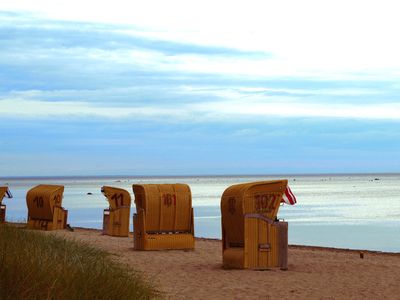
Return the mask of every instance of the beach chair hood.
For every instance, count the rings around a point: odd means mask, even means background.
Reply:
[[[2,201],[5,197],[8,198],[13,198],[13,197],[10,190],[9,190],[8,186],[0,186],[0,203],[1,205]]]
[[[131,205],[131,197],[128,191],[125,190],[120,188],[113,187],[107,186],[102,186],[101,191],[107,199],[109,203],[110,209],[113,210],[123,207],[130,207]]]
[[[221,200],[221,213],[223,233],[226,239],[233,245],[243,245],[244,241],[244,221],[245,215],[252,214],[260,214],[271,220],[275,220],[282,200],[283,194],[288,184],[288,180],[274,180],[272,181],[265,181],[246,183],[233,185],[226,189],[223,194]]]
[[[192,200],[190,188],[187,184],[144,184],[142,185],[134,185],[132,186],[135,196],[135,202],[137,211],[144,210],[146,218],[146,230],[149,232],[162,232],[179,231],[186,232],[191,230],[192,226]]]
[[[28,191],[26,198],[28,210],[28,214],[29,218],[34,219],[49,220],[53,220],[54,207],[61,207],[63,198],[64,186],[58,185],[38,185]]]

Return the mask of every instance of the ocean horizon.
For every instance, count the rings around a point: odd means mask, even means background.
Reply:
[[[60,184],[65,186],[63,205],[68,211],[68,222],[71,226],[101,229],[103,210],[109,205],[100,190],[103,184],[123,188],[129,191],[133,200],[132,183],[186,183],[191,187],[195,219],[195,233],[196,237],[221,238],[220,199],[223,192],[229,185],[245,182],[286,178],[297,199],[297,204],[293,206],[282,205],[277,216],[289,223],[289,244],[396,252],[400,252],[400,173],[362,173],[336,174],[318,174],[236,175],[181,175],[171,176],[161,175],[153,176],[145,175],[45,176],[0,177],[0,185],[8,185],[13,194],[14,199],[6,199],[2,202],[7,205],[7,221],[25,221],[27,214],[25,198],[27,190],[38,184]],[[135,206],[132,200],[131,216],[135,211]]]
[[[284,176],[288,176],[292,177],[297,176],[306,176],[304,177],[313,176],[355,176],[384,175],[400,175],[400,172],[352,172],[312,173],[304,173],[273,173],[269,174],[259,173],[237,174],[206,174],[208,173],[200,174],[195,173],[191,174],[152,174],[148,175],[144,174],[100,174],[91,175],[93,174],[77,175],[32,175],[10,176],[0,176],[0,180],[3,181],[9,179],[39,179],[80,178],[121,178],[125,177],[130,178],[170,178],[205,177],[240,177],[238,178],[247,177],[257,177],[264,176],[269,177]]]

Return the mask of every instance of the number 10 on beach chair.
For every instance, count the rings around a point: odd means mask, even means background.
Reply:
[[[287,269],[288,249],[288,223],[280,221],[276,218],[281,202],[293,204],[297,201],[289,189],[287,180],[270,181],[256,182],[234,185],[226,189],[222,196],[221,203],[221,207],[223,255],[223,264],[224,268],[249,269],[265,269],[276,268]]]
[[[129,233],[130,212],[131,202],[131,197],[128,191],[120,188],[104,186],[100,189],[107,199],[109,203],[109,208],[104,210],[103,219],[103,234],[107,235],[123,237],[127,237]]]
[[[28,229],[36,229],[49,231],[50,230],[65,229],[67,224],[68,211],[63,208],[62,205],[64,186],[58,185],[39,185],[29,190],[26,196],[26,200],[28,209]]]
[[[13,197],[8,187],[6,186],[0,186],[0,223],[1,223],[5,222],[6,212],[6,205],[2,204],[4,197],[8,198],[12,198]]]
[[[134,228],[134,250],[140,250],[186,249],[194,249],[194,232],[193,213],[191,192],[189,186],[185,184],[144,184],[142,185],[133,185],[133,189],[137,213],[133,216]]]

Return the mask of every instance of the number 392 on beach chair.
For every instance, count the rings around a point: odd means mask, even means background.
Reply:
[[[103,234],[108,235],[114,236],[127,237],[129,233],[130,212],[131,202],[131,197],[128,191],[124,190],[124,189],[106,186],[103,186],[101,190],[107,199],[109,203],[109,208],[104,210],[103,221]]]
[[[47,230],[66,229],[68,211],[61,206],[63,198],[64,186],[58,185],[38,185],[28,191],[26,199],[28,210],[28,229],[34,229]]]
[[[137,213],[133,216],[134,228],[134,248],[138,250],[186,249],[194,249],[194,231],[193,214],[191,192],[189,186],[185,184],[144,184],[142,185],[133,185],[133,189]]]
[[[4,197],[11,198],[12,198],[12,195],[8,187],[6,186],[0,186],[0,223],[1,223],[5,222],[6,212],[6,205],[2,204],[3,199]]]
[[[288,222],[277,221],[276,217],[283,197],[286,191],[290,191],[287,180],[275,180],[240,184],[231,186],[224,191],[221,201],[221,205],[223,256],[223,264],[224,268],[234,268],[263,269],[276,268],[287,269],[288,243]]]

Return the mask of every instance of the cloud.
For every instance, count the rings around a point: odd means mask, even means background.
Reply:
[[[215,116],[223,116],[228,117],[243,116],[266,117],[270,116],[283,118],[300,117],[310,118],[314,117],[319,118],[344,118],[355,119],[396,120],[400,121],[400,103],[364,105],[362,106],[350,104],[346,104],[336,105],[338,104],[327,105],[303,102],[304,103],[283,103],[241,102],[224,101],[217,103],[203,103],[197,106],[199,110]]]
[[[0,29],[0,37],[3,42],[3,48],[18,48],[28,43],[31,44],[30,50],[45,48],[51,49],[58,48],[76,48],[114,50],[123,49],[141,49],[147,51],[156,51],[171,56],[185,54],[214,56],[213,55],[252,57],[259,58],[268,58],[270,54],[259,51],[246,51],[233,48],[208,45],[191,44],[174,41],[162,40],[144,36],[142,32],[134,32],[126,27],[113,25],[105,26],[100,24],[82,23],[77,23],[57,21],[32,19],[26,18],[23,22],[19,21],[8,24],[4,22]],[[2,16],[2,12],[0,12],[0,22]],[[31,23],[26,24],[30,19]]]
[[[274,49],[275,41],[268,42],[268,37],[260,37],[268,46],[261,49],[255,47],[247,49],[238,45],[230,47],[220,43],[206,42],[202,39],[179,39],[181,32],[164,30],[156,32],[132,25],[123,25],[65,21],[46,19],[34,15],[0,12],[1,63],[5,74],[25,75],[25,85],[32,89],[35,84],[45,88],[42,82],[47,79],[46,74],[50,77],[65,79],[76,85],[83,80],[89,85],[96,87],[95,80],[99,80],[99,85],[105,85],[104,76],[110,76],[112,80],[111,84],[118,85],[118,81],[125,85],[132,75],[149,80],[158,76],[178,77],[185,79],[194,76],[218,76],[226,79],[257,80],[264,78],[284,80],[288,78],[297,80],[304,79],[336,81],[342,80],[381,80],[385,74],[385,80],[395,82],[399,76],[394,61],[387,66],[381,65],[371,68],[365,61],[361,63],[362,68],[354,68],[347,58],[334,55],[330,58],[321,55],[326,52],[321,50],[319,56],[306,51],[284,54],[286,49]],[[9,86],[22,83],[20,79],[17,83],[3,75]],[[239,34],[236,38],[244,44],[245,37]],[[67,75],[72,73],[76,76],[76,82]],[[358,53],[350,59],[354,61],[362,54]],[[53,83],[54,88],[60,88],[60,84]],[[255,41],[249,41],[248,45],[253,45]],[[186,32],[187,37],[193,32]],[[48,86],[53,85],[47,80]],[[346,50],[352,51],[351,47]]]
[[[232,15],[224,30],[190,22],[188,30],[176,30],[156,24],[159,28],[147,28],[144,23],[114,22],[68,18],[61,20],[51,13],[45,17],[23,13],[4,13],[0,14],[0,124],[3,134],[0,144],[3,171],[17,175],[55,174],[121,174],[266,173],[364,171],[392,171],[399,167],[398,162],[400,106],[397,62],[387,63],[394,57],[389,53],[371,53],[375,48],[360,52],[366,44],[363,35],[361,44],[354,45],[348,35],[335,47],[331,46],[342,40],[331,36],[335,32],[331,27],[326,37],[319,34],[324,31],[308,21],[306,34],[293,25],[280,28],[282,22],[259,27],[238,22],[234,26]],[[286,13],[298,20],[305,18],[289,12]],[[253,30],[240,30],[240,25]]]
[[[44,118],[69,117],[75,118],[90,117],[117,119],[151,119],[166,118],[174,122],[224,121],[229,123],[233,120],[252,118],[260,118],[258,122],[263,123],[263,118],[271,117],[278,118],[336,118],[382,120],[393,120],[400,121],[400,103],[370,104],[361,106],[352,104],[337,104],[327,105],[315,103],[281,102],[268,101],[249,99],[229,98],[229,94],[221,100],[198,103],[185,103],[178,106],[168,103],[155,106],[142,103],[127,105],[104,104],[100,106],[89,102],[69,101],[61,101],[53,102],[36,100],[14,99],[0,99],[0,113],[10,115],[14,117]]]
[[[149,121],[139,121],[135,119],[112,120],[87,117],[79,119],[58,118],[51,120],[26,120],[10,122],[6,119],[2,119],[3,138],[0,142],[0,152],[2,156],[2,176],[40,175],[141,174],[153,175],[186,174],[273,174],[315,172],[351,172],[396,171],[400,166],[400,162],[398,150],[400,137],[395,122],[384,121],[352,120],[312,119],[308,120],[293,118],[289,123],[276,118],[270,118],[269,122],[261,123],[257,119],[252,122],[239,123],[203,122],[198,124],[168,122],[167,118],[159,118]]]

